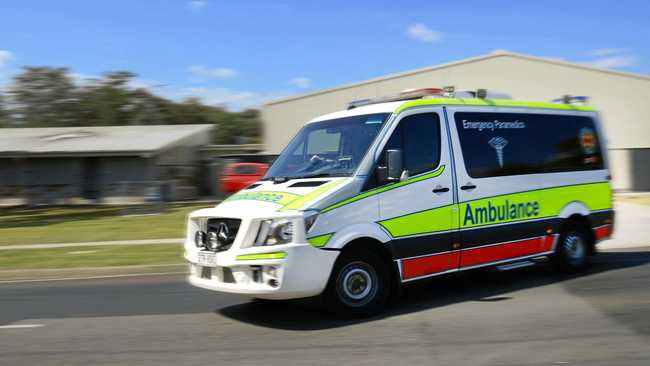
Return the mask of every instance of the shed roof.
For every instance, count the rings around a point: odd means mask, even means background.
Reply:
[[[123,126],[81,127],[31,128],[0,128],[0,156],[126,156],[139,155],[144,156],[153,155],[166,148],[179,144],[185,139],[200,133],[208,133],[214,125],[204,124],[189,124],[185,125],[157,125]]]

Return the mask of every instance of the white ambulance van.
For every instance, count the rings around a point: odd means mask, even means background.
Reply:
[[[428,89],[407,92],[397,97],[353,102],[347,110],[322,116],[306,123],[277,159],[264,178],[213,207],[189,214],[184,255],[190,266],[189,283],[204,289],[242,294],[265,299],[288,299],[321,295],[330,310],[355,315],[367,314],[381,308],[391,293],[397,293],[404,283],[490,265],[506,269],[532,264],[531,259],[548,256],[560,270],[571,271],[585,266],[597,243],[611,235],[614,216],[605,142],[598,114],[590,107],[573,103],[570,97],[558,103],[528,102],[494,98],[484,90],[455,93],[451,90]]]

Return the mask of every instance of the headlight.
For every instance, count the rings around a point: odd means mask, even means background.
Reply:
[[[195,244],[197,248],[201,248],[205,246],[206,242],[206,236],[205,232],[201,231],[197,231],[195,234]]]
[[[210,250],[217,251],[219,248],[221,244],[218,237],[218,233],[213,231],[209,231],[207,237],[207,241],[206,245]]]
[[[291,242],[293,238],[294,226],[292,222],[286,219],[281,219],[277,220],[264,220],[261,222],[259,231],[254,245],[270,245],[285,244]]]

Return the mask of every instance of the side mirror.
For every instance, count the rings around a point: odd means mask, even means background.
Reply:
[[[391,149],[386,151],[385,163],[387,165],[383,167],[378,167],[377,170],[379,180],[383,182],[388,181],[400,181],[403,175],[402,151],[399,149]]]

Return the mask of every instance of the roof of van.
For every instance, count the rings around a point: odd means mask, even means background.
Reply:
[[[485,99],[438,98],[424,98],[426,99],[408,100],[402,101],[371,104],[346,110],[339,111],[320,116],[309,122],[312,122],[361,115],[380,113],[398,113],[410,108],[425,106],[458,106],[507,107],[537,109],[542,109],[572,111],[596,111],[593,107],[589,106],[560,103],[540,102],[524,101],[505,99],[495,99],[491,100]]]

